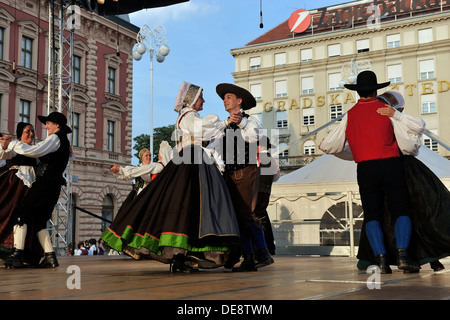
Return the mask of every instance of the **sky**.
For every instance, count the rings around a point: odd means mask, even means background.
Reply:
[[[343,0],[318,0],[314,1],[298,0],[189,0],[191,1],[166,7],[142,10],[129,15],[131,23],[140,28],[146,24],[152,31],[158,26],[163,26],[166,30],[166,44],[170,49],[170,53],[161,64],[153,59],[153,128],[174,124],[178,115],[173,109],[178,90],[183,80],[202,87],[205,101],[200,115],[217,114],[221,120],[227,118],[222,101],[215,91],[216,85],[223,82],[234,83],[232,74],[235,70],[235,61],[229,50],[242,47],[287,20],[296,9],[310,10],[347,2]],[[134,61],[133,68],[133,124],[132,137],[150,133],[150,107],[151,103],[150,84],[150,54],[146,52],[140,61]],[[263,28],[260,28],[260,4],[263,12]]]

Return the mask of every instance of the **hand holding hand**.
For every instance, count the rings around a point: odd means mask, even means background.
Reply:
[[[230,116],[228,120],[228,122],[229,124],[234,123],[239,124],[241,122],[242,118],[242,114],[243,113],[240,112],[236,113],[230,114]]]

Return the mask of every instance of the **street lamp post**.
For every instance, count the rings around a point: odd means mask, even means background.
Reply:
[[[157,62],[162,63],[170,51],[169,47],[166,44],[166,29],[162,26],[158,26],[152,30],[148,26],[144,24],[137,35],[137,44],[136,49],[133,53],[133,58],[137,61],[141,60],[142,56],[148,51],[150,55],[150,151],[153,157],[154,153],[153,152],[153,57],[155,56]],[[158,50],[156,54],[154,52]]]

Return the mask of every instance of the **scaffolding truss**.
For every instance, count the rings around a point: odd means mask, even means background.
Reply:
[[[53,0],[49,2],[49,16],[48,81],[47,114],[53,111],[57,111],[66,114],[68,121],[68,125],[72,128],[72,91],[73,50],[74,28],[74,24],[71,19],[75,19],[73,8],[70,1],[60,0]],[[68,253],[70,243],[74,240],[71,233],[73,220],[71,206],[71,162],[70,160],[64,174],[66,185],[61,187],[61,194],[53,212],[52,218],[49,220],[48,229],[50,233],[53,246],[58,254],[63,255]]]

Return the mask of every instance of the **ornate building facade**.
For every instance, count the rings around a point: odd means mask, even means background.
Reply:
[[[110,168],[114,162],[120,165],[130,164],[132,156],[132,85],[133,63],[131,54],[139,28],[131,24],[126,16],[106,18],[91,12],[80,10],[79,24],[74,33],[73,49],[72,94],[72,130],[71,138],[75,157],[70,166],[70,190],[72,198],[71,204],[72,208],[76,206],[102,217],[111,220],[120,205],[131,190],[131,182],[121,182],[111,174]],[[45,126],[38,121],[37,115],[45,115],[53,107],[48,105],[47,97],[48,93],[49,33],[49,1],[31,0],[18,1],[10,0],[0,0],[0,132],[14,135],[17,123],[21,121],[32,123],[36,129],[36,143],[46,137]],[[73,215],[71,241],[76,242],[92,238],[98,239],[106,225],[99,219],[77,209]]]

